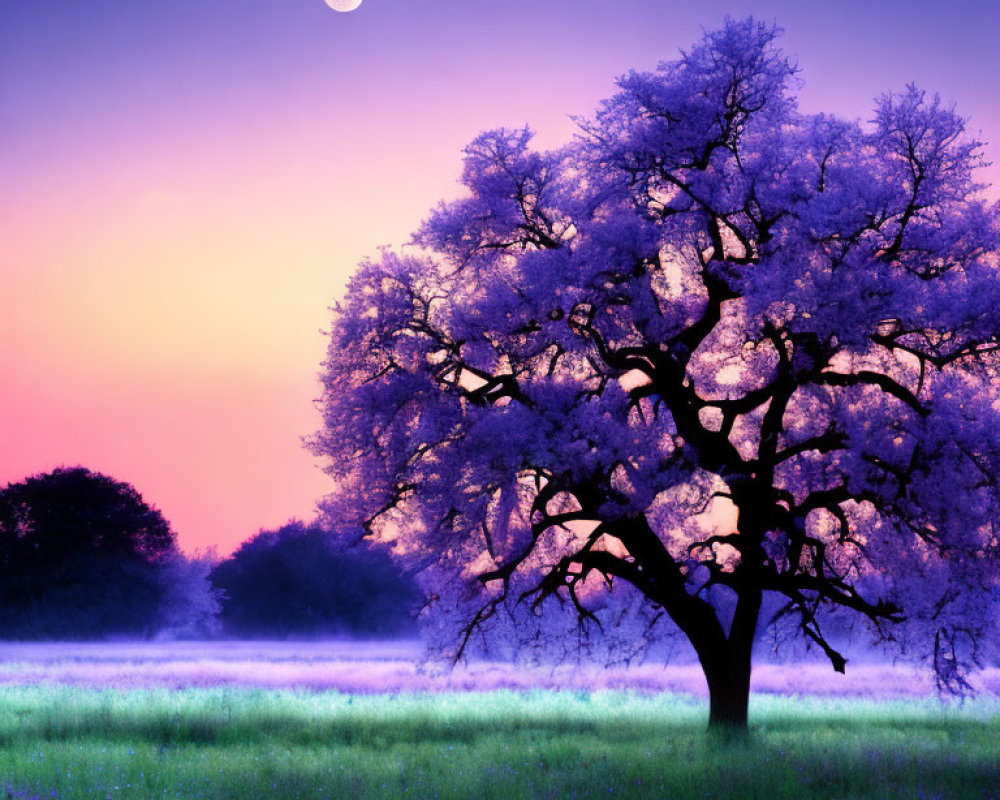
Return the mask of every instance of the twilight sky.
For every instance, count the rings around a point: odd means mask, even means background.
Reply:
[[[335,13],[320,0],[85,0],[2,0],[0,18],[0,485],[64,464],[80,464],[131,483],[172,522],[186,551],[215,545],[223,555],[259,529],[311,516],[314,502],[332,487],[299,442],[320,424],[314,407],[329,311],[357,262],[383,245],[401,245],[435,202],[456,196],[461,147],[483,128],[532,124],[541,146],[556,146],[573,134],[570,114],[589,114],[625,69],[650,69],[732,14],[774,19],[785,28],[784,48],[799,57],[802,109],[868,119],[874,95],[912,82],[953,100],[1000,160],[1000,109],[995,82],[1000,73],[1000,5],[993,0],[939,2],[884,0],[699,0],[366,0],[355,13]],[[1000,185],[1000,167],[983,176]]]

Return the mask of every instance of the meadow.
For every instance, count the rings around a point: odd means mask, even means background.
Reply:
[[[981,695],[962,704],[941,704],[917,674],[898,668],[862,665],[852,683],[839,683],[818,665],[764,666],[757,671],[751,714],[753,732],[746,742],[726,743],[705,734],[706,706],[695,668],[653,666],[605,672],[580,668],[517,670],[509,665],[474,664],[450,674],[421,668],[413,645],[271,644],[230,643],[223,645],[0,645],[0,797],[17,798],[248,798],[503,798],[869,798],[1000,798],[1000,681],[994,669],[979,676]],[[812,693],[800,691],[811,679]]]

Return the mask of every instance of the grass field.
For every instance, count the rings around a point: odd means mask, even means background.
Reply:
[[[753,706],[754,734],[747,744],[729,745],[704,734],[705,708],[700,701],[675,696],[626,693],[508,692],[362,696],[282,690],[209,689],[121,691],[51,687],[7,687],[0,691],[0,770],[9,796],[17,798],[351,798],[587,798],[606,797],[651,798],[1000,798],[1000,711],[994,701],[949,710],[927,701],[828,700],[758,697]]]
[[[71,674],[70,662],[83,672],[104,650],[43,662],[11,661],[0,648],[6,686],[0,686],[0,798],[188,798],[363,800],[370,798],[649,798],[758,798],[762,800],[967,798],[1000,800],[1000,700],[992,691],[959,707],[916,695],[887,700],[841,696],[809,697],[758,692],[751,707],[753,732],[748,742],[730,744],[705,735],[707,711],[703,697],[665,692],[558,690],[551,689],[367,693],[227,684],[110,687],[53,680]],[[132,673],[148,671],[155,659],[130,653]],[[42,684],[13,678],[48,677]],[[354,663],[363,671],[378,659]]]

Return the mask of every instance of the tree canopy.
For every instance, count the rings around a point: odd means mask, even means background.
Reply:
[[[236,636],[277,638],[334,635],[369,636],[393,636],[413,632],[413,610],[419,597],[412,579],[404,575],[385,550],[364,544],[350,548],[319,526],[293,521],[276,531],[263,531],[242,545],[233,555],[216,566],[210,578],[222,595],[220,622],[225,633]]]
[[[711,691],[711,723],[745,725],[753,642],[765,593],[783,600],[778,613],[844,671],[845,660],[823,633],[829,615],[856,614],[876,636],[933,665],[943,688],[965,689],[963,673],[996,637],[1000,444],[997,389],[1000,336],[1000,214],[976,180],[984,151],[952,105],[911,85],[879,97],[867,124],[798,110],[796,67],[779,48],[774,24],[733,19],[652,72],[629,72],[565,147],[544,153],[531,148],[531,130],[497,129],[478,136],[465,150],[462,198],[434,208],[408,247],[362,263],[335,311],[324,375],[324,427],[311,442],[336,483],[328,513],[358,522],[419,564],[433,608],[456,610],[453,657],[505,610],[557,601],[573,605],[583,626],[609,623],[605,597],[629,586],[651,610],[650,623],[668,616],[696,649]],[[723,605],[705,599],[717,587],[732,599]]]
[[[0,635],[10,638],[88,638],[112,635],[144,635],[157,631],[161,620],[161,603],[165,590],[163,575],[177,570],[176,535],[160,511],[147,504],[132,485],[80,467],[62,468],[7,485],[0,493]]]

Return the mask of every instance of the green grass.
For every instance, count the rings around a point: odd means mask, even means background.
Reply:
[[[994,698],[951,708],[934,703],[758,697],[751,708],[754,732],[747,742],[729,745],[705,735],[705,705],[679,696],[618,693],[497,692],[476,694],[354,696],[336,693],[223,689],[117,691],[60,687],[12,687],[0,689],[0,796],[52,798],[233,798],[327,798],[353,800],[372,798],[652,798],[759,798],[763,800],[845,798],[1000,798],[1000,706]]]

